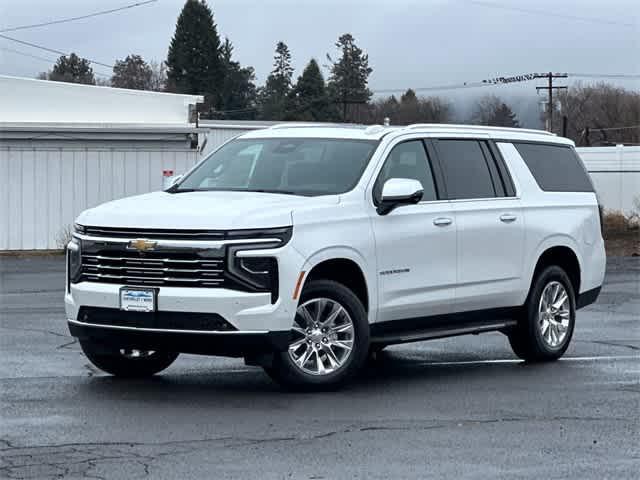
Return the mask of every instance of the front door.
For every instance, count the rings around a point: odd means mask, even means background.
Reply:
[[[385,181],[392,178],[406,178],[420,181],[424,190],[423,200],[417,204],[398,207],[386,215],[379,215],[372,209],[372,222],[376,246],[379,301],[378,322],[396,321],[450,313],[454,297],[456,278],[456,246],[457,226],[450,202],[440,198],[427,152],[423,140],[416,139],[402,142],[394,146],[387,157],[373,189],[373,197],[379,199]]]

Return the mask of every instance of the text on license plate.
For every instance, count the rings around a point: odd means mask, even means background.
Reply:
[[[120,291],[120,308],[123,310],[148,312],[155,311],[155,292],[151,289],[138,289],[122,288]]]

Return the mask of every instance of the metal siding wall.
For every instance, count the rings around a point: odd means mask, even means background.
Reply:
[[[177,173],[182,173],[195,164],[199,158],[198,152],[174,147],[149,149],[123,148],[36,147],[32,148],[2,146],[0,148],[0,250],[57,249],[65,229],[70,228],[77,215],[84,210],[111,200],[162,189],[162,169],[172,169]]]
[[[230,139],[249,131],[256,130],[253,128],[249,128],[245,129],[235,128],[209,127],[204,127],[209,129],[207,133],[207,142],[201,156],[206,156],[221,145]]]

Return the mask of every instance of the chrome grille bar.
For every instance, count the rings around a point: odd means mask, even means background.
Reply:
[[[164,252],[156,258],[143,255],[137,252],[129,252],[121,250],[103,250],[98,253],[86,253],[82,255],[82,280],[91,282],[114,283],[133,286],[164,286],[219,287],[225,284],[224,270],[224,260],[220,258],[211,259],[207,258],[198,258],[196,251],[189,254],[184,252],[176,253]]]

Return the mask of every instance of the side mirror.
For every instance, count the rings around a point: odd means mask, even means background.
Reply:
[[[385,215],[389,213],[398,206],[414,204],[418,203],[423,198],[423,187],[421,183],[415,179],[395,178],[391,178],[384,183],[382,191],[382,197],[377,209],[378,215]]]

